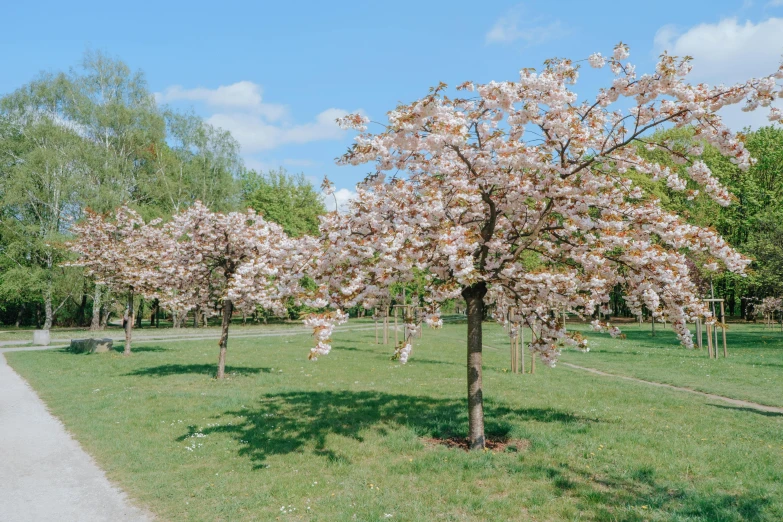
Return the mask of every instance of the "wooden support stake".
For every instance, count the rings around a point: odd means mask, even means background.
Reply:
[[[398,311],[397,307],[394,307],[394,327],[395,345],[395,349],[398,345],[399,347],[398,336]]]
[[[726,326],[725,310],[724,303],[722,300],[720,304],[721,306],[721,313],[722,331],[723,349],[723,353],[725,359],[727,356],[727,347],[726,330]]]
[[[712,333],[712,329],[713,327],[709,324],[707,324],[706,327],[707,334],[708,348],[708,355],[711,360],[713,357],[713,350]]]
[[[521,351],[521,373],[524,374],[525,372],[525,361],[524,338],[524,330],[522,326],[520,326],[518,333],[517,349],[521,343],[522,348]]]
[[[535,372],[535,353],[532,348],[532,344],[534,333],[531,327],[531,343],[530,347],[531,361],[531,372],[529,373],[534,374]]]
[[[384,345],[388,345],[389,338],[388,334],[389,318],[389,308],[388,305],[385,309],[384,322]]]

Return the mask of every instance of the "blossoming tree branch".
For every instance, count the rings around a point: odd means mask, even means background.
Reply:
[[[471,449],[485,447],[482,389],[482,319],[487,305],[513,306],[520,321],[535,333],[530,348],[545,362],[554,366],[563,344],[587,349],[584,339],[569,336],[558,319],[563,311],[585,317],[607,305],[612,287],[623,286],[630,310],[638,314],[645,305],[655,317],[667,317],[684,346],[693,346],[687,323],[698,316],[714,321],[690,280],[685,251],[696,251],[709,258],[705,268],[742,274],[749,261],[729,246],[714,230],[696,227],[662,208],[661,203],[625,176],[631,169],[694,197],[701,189],[722,205],[729,205],[732,197],[699,158],[699,149],[682,150],[667,142],[653,143],[649,138],[656,129],[691,126],[699,139],[715,146],[743,170],[752,162],[741,140],[722,123],[718,110],[742,102],[746,111],[768,106],[779,95],[783,68],[771,76],[729,86],[692,85],[687,82],[691,59],[662,55],[653,74],[639,74],[628,60],[628,46],[619,44],[611,56],[591,55],[587,61],[594,68],[609,70],[610,82],[591,99],[580,102],[574,88],[581,65],[570,60],[548,60],[541,72],[523,68],[517,81],[461,84],[458,88],[466,97],[450,98],[443,83],[419,100],[391,111],[381,133],[367,133],[367,119],[355,114],[341,120],[342,125],[360,131],[355,143],[339,164],[374,164],[376,171],[357,187],[357,195],[345,213],[332,212],[322,221],[323,249],[316,263],[323,298],[337,309],[360,304],[372,308],[393,284],[412,280],[414,268],[427,274],[425,297],[429,310],[428,324],[439,325],[439,304],[460,297],[467,303],[467,349],[469,432]],[[662,150],[686,165],[686,176],[641,156],[640,147]],[[619,334],[618,328],[596,321],[593,327]],[[782,113],[772,107],[769,120],[779,121]]]

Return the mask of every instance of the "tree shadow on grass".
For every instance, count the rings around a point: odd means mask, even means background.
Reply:
[[[564,463],[557,466],[535,466],[530,469],[531,476],[544,476],[550,480],[558,494],[576,498],[588,508],[583,511],[594,511],[596,520],[642,520],[661,519],[705,521],[730,521],[737,520],[757,522],[777,520],[773,511],[780,509],[774,506],[769,497],[757,491],[750,493],[698,492],[683,483],[673,484],[665,480],[656,479],[656,470],[648,465],[625,471],[599,473]]]
[[[384,436],[391,428],[408,427],[421,437],[444,439],[467,436],[467,408],[464,400],[447,399],[376,392],[324,391],[320,392],[293,392],[263,396],[257,407],[224,412],[224,416],[231,418],[231,423],[207,428],[202,433],[225,433],[241,442],[240,455],[249,456],[256,468],[264,467],[263,462],[270,456],[306,451],[310,447],[316,455],[337,457],[327,445],[328,437],[336,435],[361,441],[366,430],[372,430]],[[498,440],[508,440],[513,423],[524,421],[571,423],[596,423],[598,419],[583,417],[569,412],[552,409],[527,408],[515,409],[485,400],[485,431],[488,438]],[[188,438],[188,433],[178,440]]]
[[[783,413],[777,412],[766,411],[758,409],[746,407],[732,406],[721,405],[715,404],[709,404],[709,406],[722,409],[744,412],[752,413],[764,416],[771,417],[783,417]]]
[[[159,346],[143,346],[137,347],[133,346],[131,349],[132,353],[157,352],[169,351],[170,349]],[[122,343],[118,343],[118,344],[112,347],[113,351],[121,353],[124,351],[124,347]]]
[[[139,376],[162,377],[173,375],[192,374],[205,374],[211,376],[216,374],[217,368],[217,364],[166,364],[157,366],[138,369],[124,375],[129,376]],[[227,375],[248,375],[271,372],[271,368],[253,367],[242,367],[226,366],[225,371]]]

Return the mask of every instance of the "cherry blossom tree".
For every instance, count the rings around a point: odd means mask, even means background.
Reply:
[[[521,324],[532,329],[531,352],[553,367],[563,345],[587,350],[585,339],[567,334],[559,318],[562,311],[588,318],[605,307],[616,284],[624,288],[628,307],[638,314],[644,304],[656,317],[667,317],[684,346],[693,346],[687,323],[698,316],[714,321],[692,284],[684,251],[703,253],[707,270],[727,269],[741,275],[748,263],[713,230],[696,227],[662,208],[660,201],[629,179],[630,170],[693,196],[701,189],[722,205],[729,205],[731,196],[699,158],[699,149],[681,150],[671,143],[651,143],[650,136],[658,128],[691,126],[699,140],[712,144],[744,170],[752,161],[741,140],[723,124],[717,110],[744,101],[746,111],[769,105],[779,95],[783,68],[774,75],[730,86],[691,85],[687,81],[691,60],[663,54],[653,73],[641,75],[628,60],[629,48],[620,43],[611,56],[593,55],[586,60],[593,68],[610,70],[609,84],[592,99],[580,101],[574,89],[582,64],[566,59],[548,60],[541,72],[523,68],[517,81],[463,84],[458,87],[467,97],[450,97],[443,83],[423,98],[391,111],[382,132],[367,133],[367,120],[359,115],[346,116],[340,124],[360,131],[355,143],[338,163],[356,165],[374,162],[376,171],[357,187],[357,196],[343,213],[332,212],[322,220],[323,243],[315,274],[324,300],[336,309],[358,305],[373,307],[392,284],[410,282],[415,269],[427,275],[424,299],[428,308],[428,324],[439,325],[439,305],[448,299],[463,298],[467,306],[467,376],[470,448],[485,447],[482,377],[482,320],[486,305],[513,306]],[[688,163],[686,179],[670,168],[639,156],[639,144],[664,151],[677,161]],[[593,327],[619,336],[619,329],[596,320]],[[399,352],[401,363],[411,354],[407,343]],[[770,109],[770,121],[781,120],[780,110]]]
[[[126,206],[122,206],[110,217],[87,210],[85,218],[71,229],[76,235],[75,239],[69,243],[69,249],[79,255],[78,260],[67,264],[74,266],[82,266],[88,276],[93,277],[97,284],[105,285],[116,293],[125,293],[127,297],[127,308],[124,322],[125,336],[124,355],[131,355],[132,331],[135,317],[134,296],[138,293],[144,295],[150,292],[149,284],[154,278],[154,261],[157,257],[153,247],[156,221],[148,225],[137,212]]]
[[[222,311],[222,328],[219,346],[217,379],[224,378],[229,329],[234,308],[250,310],[257,306],[285,313],[285,299],[293,294],[302,271],[296,269],[306,252],[302,246],[308,242],[314,244],[312,239],[291,240],[278,224],[266,221],[254,211],[223,213],[212,212],[198,201],[185,210],[173,216],[172,220],[162,227],[155,247],[151,249],[159,258],[156,269],[154,294],[164,306],[184,314],[193,309],[216,313],[218,306]]]

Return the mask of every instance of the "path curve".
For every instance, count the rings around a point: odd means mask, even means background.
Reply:
[[[48,411],[46,406],[27,382],[8,365],[3,354],[7,352],[56,349],[69,346],[56,344],[48,346],[32,346],[0,347],[0,521],[33,522],[55,520],[59,522],[146,522],[154,519],[152,515],[131,504],[124,492],[112,485],[93,459],[66,430],[63,424]],[[219,332],[198,334],[149,336],[135,339],[140,343],[219,339]],[[255,337],[271,337],[310,334],[313,330],[296,328],[289,330],[236,333],[232,338]],[[337,331],[358,331],[374,329],[374,325],[342,328]]]
[[[95,462],[68,433],[61,422],[49,413],[45,405],[28,384],[7,364],[4,355],[0,352],[0,520],[17,522],[36,521],[80,522],[105,521],[150,521],[153,517],[130,503],[123,492],[113,486]]]
[[[740,399],[736,399],[706,392],[699,391],[689,388],[676,386],[659,382],[646,380],[633,377],[609,373],[592,368],[575,365],[570,363],[560,362],[559,364],[570,368],[584,371],[605,377],[609,377],[631,381],[698,395],[715,400],[719,400],[734,405],[766,412],[783,414],[783,408],[765,405]]]

